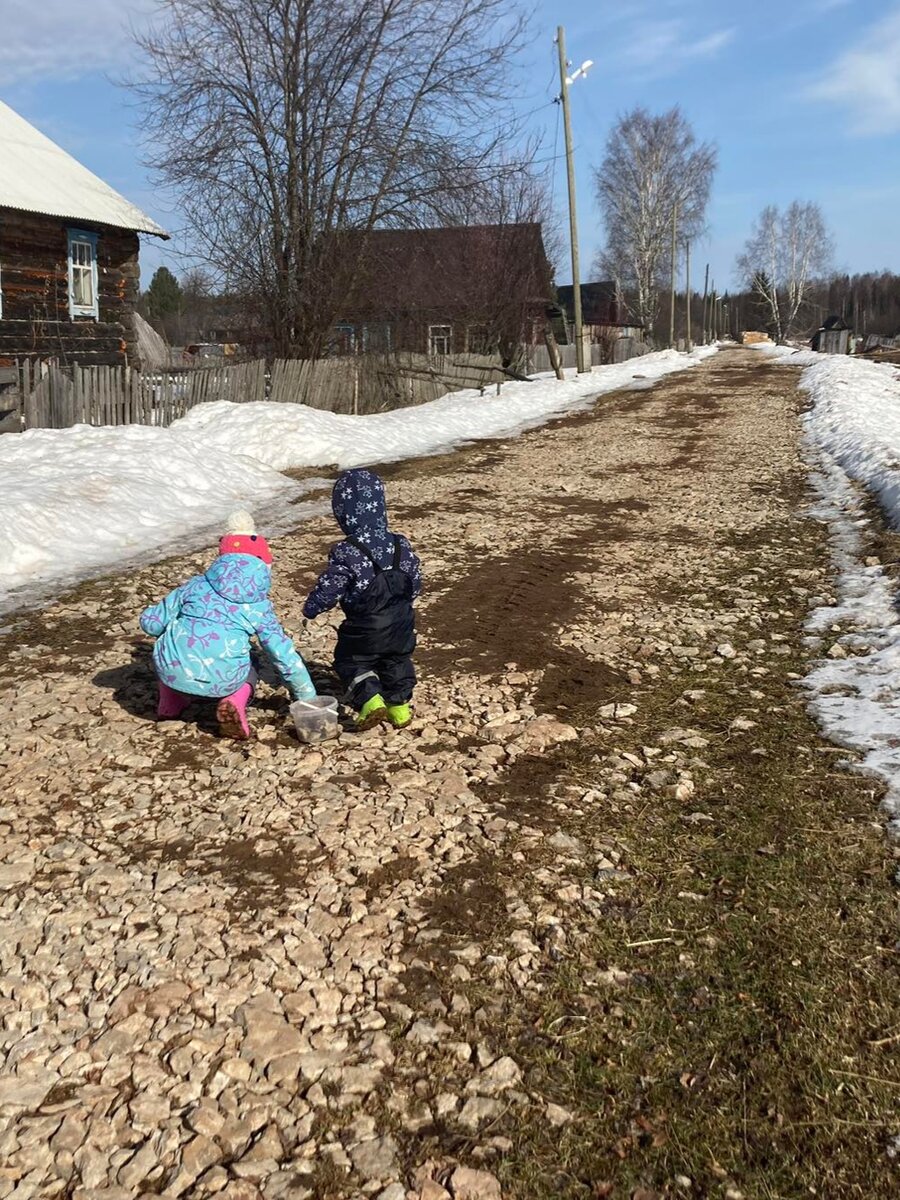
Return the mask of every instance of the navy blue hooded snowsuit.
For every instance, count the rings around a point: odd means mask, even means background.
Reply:
[[[377,693],[389,704],[404,704],[411,698],[416,679],[411,657],[416,645],[413,603],[421,588],[420,562],[406,538],[389,531],[383,483],[376,473],[362,468],[343,472],[333,488],[332,505],[335,518],[347,537],[331,549],[327,566],[304,604],[304,617],[312,618],[340,603],[346,618],[339,628],[334,666],[354,707],[359,709]]]

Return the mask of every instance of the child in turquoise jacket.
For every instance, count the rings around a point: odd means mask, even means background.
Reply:
[[[250,655],[251,639],[257,639],[295,699],[310,699],[317,695],[303,660],[280,624],[269,599],[271,554],[264,538],[256,536],[250,514],[236,513],[229,521],[229,534],[220,541],[220,554],[203,575],[194,576],[140,615],[141,630],[157,639],[153,654],[159,689],[158,719],[177,719],[194,697],[217,699],[217,717],[222,735],[242,740],[253,736],[246,713],[258,680]]]

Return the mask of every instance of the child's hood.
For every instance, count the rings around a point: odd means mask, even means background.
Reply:
[[[383,539],[387,532],[387,512],[383,482],[377,474],[367,469],[352,469],[343,473],[335,483],[332,498],[333,513],[345,535],[369,543]],[[361,537],[364,532],[370,536]]]
[[[239,603],[257,603],[267,598],[271,581],[270,568],[258,558],[236,553],[229,553],[218,556],[206,572],[205,578],[214,591],[224,598]]]

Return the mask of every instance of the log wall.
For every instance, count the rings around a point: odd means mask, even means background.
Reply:
[[[139,238],[134,232],[6,209],[0,209],[0,286],[2,290],[2,316],[0,320],[0,363],[22,357],[56,358],[62,364],[125,366],[136,364],[138,356],[132,316],[139,295]],[[68,296],[68,231],[70,227],[98,233],[97,251],[99,318],[70,318]]]

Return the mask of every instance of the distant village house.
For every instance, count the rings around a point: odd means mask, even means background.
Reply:
[[[139,356],[133,316],[139,295],[139,233],[168,238],[164,229],[0,101],[0,366],[18,358],[53,358],[61,364],[102,365],[137,364]]]
[[[518,345],[540,340],[553,294],[552,271],[545,252],[540,223],[511,224],[372,231],[366,235],[343,234],[341,261],[356,263],[354,277],[349,281],[342,313],[333,330],[332,352],[336,354],[399,351],[436,356],[500,353],[505,360],[514,357]]]
[[[642,327],[629,320],[627,311],[620,298],[619,290],[614,281],[581,283],[582,326],[589,342],[603,342],[611,337],[640,338],[643,332]],[[557,290],[558,303],[563,309],[569,322],[574,322],[574,290],[572,285],[562,285]]]

